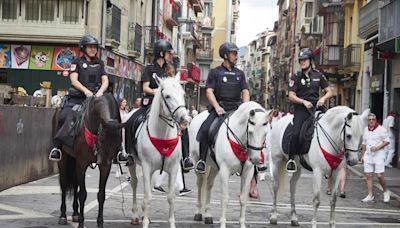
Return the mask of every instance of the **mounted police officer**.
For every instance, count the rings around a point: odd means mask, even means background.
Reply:
[[[99,97],[107,90],[109,83],[108,77],[105,71],[103,62],[98,58],[96,56],[98,52],[98,40],[94,37],[90,35],[85,35],[80,39],[79,46],[82,53],[85,53],[82,57],[74,59],[70,68],[70,78],[72,86],[69,90],[67,103],[65,104],[60,113],[58,123],[58,130],[62,127],[67,117],[74,105],[83,103],[86,98],[94,96]],[[50,160],[58,161],[61,160],[61,150],[62,142],[56,138],[54,140],[54,147],[51,151],[49,157]]]
[[[249,101],[249,92],[245,77],[244,72],[235,67],[237,61],[238,47],[233,43],[227,43],[222,44],[219,49],[219,55],[224,61],[222,65],[211,70],[206,81],[206,95],[212,107],[207,118],[202,125],[199,131],[200,145],[200,159],[196,165],[196,172],[203,174],[205,171],[205,164],[208,148],[208,131],[216,117],[223,115],[227,111],[236,110],[242,101],[245,102]]]
[[[293,158],[298,147],[299,135],[303,124],[310,116],[310,112],[309,110],[316,106],[320,107],[324,106],[325,102],[333,95],[331,90],[329,87],[329,83],[324,75],[320,72],[312,68],[312,64],[314,59],[312,50],[308,48],[303,48],[299,53],[298,59],[302,71],[298,73],[290,78],[289,83],[289,99],[294,105],[294,110],[293,129],[289,152],[289,160],[286,165],[286,170],[289,172],[294,172],[297,170],[297,166]],[[319,99],[319,88],[325,90],[325,95]]]
[[[130,118],[127,123],[126,132],[126,148],[128,153],[132,153],[134,146],[132,140],[135,134],[136,129],[141,121],[140,119],[144,116],[147,110],[150,106],[152,102],[154,96],[158,87],[155,79],[153,75],[154,74],[161,78],[168,77],[166,72],[166,68],[173,60],[173,48],[170,42],[163,40],[159,40],[155,43],[153,53],[154,57],[153,63],[146,66],[143,71],[141,79],[142,83],[142,87],[144,95],[142,99],[142,105],[140,109],[133,114]],[[183,168],[186,170],[192,169],[194,166],[193,160],[189,156],[188,150],[183,150]],[[119,159],[123,161],[130,159],[133,163],[132,156],[120,156]]]

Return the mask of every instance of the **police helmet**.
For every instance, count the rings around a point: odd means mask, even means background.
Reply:
[[[225,54],[227,55],[231,52],[237,52],[238,50],[238,46],[237,48],[236,44],[228,42],[226,42],[222,44],[219,49],[219,54],[221,58],[225,59]]]
[[[85,46],[90,45],[98,45],[99,43],[98,41],[94,36],[90,35],[86,35],[84,36],[80,39],[79,46],[82,51],[84,51],[85,47]]]
[[[173,51],[173,47],[172,47],[171,43],[165,40],[161,39],[156,42],[154,46],[154,56],[157,60],[157,58],[161,58],[165,57],[164,53]]]
[[[302,48],[304,49],[301,49],[299,53],[298,58],[299,61],[304,59],[308,59],[313,60],[314,58],[313,51],[311,49],[307,48]]]

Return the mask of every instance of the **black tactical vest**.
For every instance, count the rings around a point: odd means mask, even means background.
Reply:
[[[91,91],[94,92],[98,92],[96,91],[100,88],[102,81],[101,79],[102,75],[102,67],[100,63],[91,63],[84,61],[79,61],[79,66],[78,79],[80,83]]]
[[[232,71],[223,71],[219,70],[218,72],[217,70],[217,85],[215,93],[217,101],[220,102],[240,102],[241,96],[241,86],[240,78],[239,74]]]

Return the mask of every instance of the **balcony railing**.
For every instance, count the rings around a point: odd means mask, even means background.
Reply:
[[[121,9],[120,9],[114,5],[111,6],[111,7],[107,9],[107,20],[106,35],[106,39],[110,41],[111,42],[118,42],[118,46],[120,41],[121,25]]]
[[[128,46],[128,50],[138,52],[140,53],[141,49],[142,41],[142,26],[137,23],[135,23],[131,22],[130,24],[129,22],[129,31],[128,35],[129,37]]]
[[[206,16],[201,19],[201,25],[202,31],[205,30],[209,29],[210,30],[214,29],[215,25],[215,17],[210,17]]]
[[[381,8],[379,22],[380,20],[379,29],[379,42],[383,42],[394,38],[400,36],[400,1],[391,1],[391,2]]]
[[[357,44],[352,44],[348,46],[343,50],[343,66],[344,68],[356,66],[360,66],[361,54],[361,45]]]
[[[195,12],[202,12],[204,8],[204,0],[189,0],[189,1],[192,5]]]
[[[207,60],[212,61],[213,59],[213,49],[196,49],[196,59],[199,60]]]
[[[364,39],[371,35],[378,32],[378,8],[379,10],[378,0],[372,0],[360,9],[359,14],[359,36]]]
[[[145,44],[145,49],[150,50],[152,50],[156,41],[158,40],[157,31],[157,27],[155,26],[144,26],[144,32],[145,38],[144,36]]]
[[[342,61],[342,59],[340,53],[341,46],[327,46],[327,54],[326,63],[329,65],[339,65],[340,61]]]

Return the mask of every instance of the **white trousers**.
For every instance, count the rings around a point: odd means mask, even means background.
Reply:
[[[181,167],[182,166],[178,165],[178,171],[177,178],[175,184],[176,188],[180,191],[184,189],[183,179]],[[155,176],[155,186],[158,187],[163,185],[165,179],[166,180],[168,176],[168,173],[164,171],[162,173]]]

